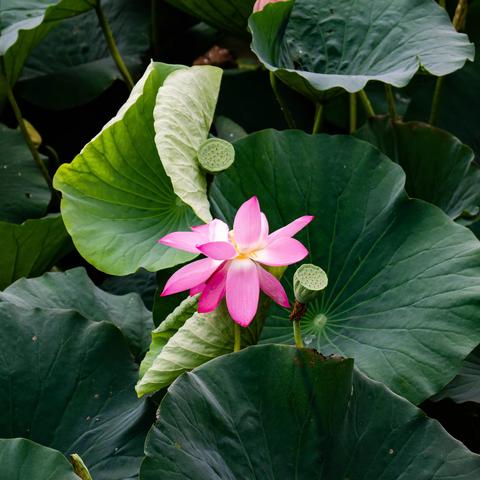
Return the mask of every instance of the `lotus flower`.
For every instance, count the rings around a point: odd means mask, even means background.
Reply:
[[[286,1],[284,0],[257,0],[253,8],[253,12],[257,12],[263,10],[263,9],[267,4],[274,3],[281,1]]]
[[[244,328],[251,323],[257,311],[260,289],[282,307],[289,307],[288,298],[280,282],[262,266],[285,266],[298,262],[307,256],[308,252],[304,246],[292,237],[312,221],[313,216],[303,216],[284,227],[270,234],[267,218],[260,210],[258,199],[254,196],[240,207],[235,217],[233,230],[229,231],[227,224],[217,219],[207,224],[191,228],[192,232],[174,232],[160,239],[159,243],[187,252],[204,254],[206,258],[192,262],[174,273],[165,286],[161,296],[165,296],[187,290],[193,295],[201,292],[198,309],[201,314],[213,311],[225,296],[228,310],[233,320]]]

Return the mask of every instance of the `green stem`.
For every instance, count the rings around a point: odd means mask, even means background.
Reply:
[[[122,58],[118,49],[110,26],[107,19],[101,6],[101,1],[99,0],[95,8],[98,19],[111,54],[115,62],[118,69],[125,81],[130,90],[133,88],[134,84],[133,80]]]
[[[295,345],[298,348],[304,348],[304,346],[301,333],[301,329],[300,320],[298,319],[293,322]]]
[[[446,0],[439,0],[439,5],[443,8],[445,9],[446,7]]]
[[[350,134],[352,134],[356,131],[357,125],[357,97],[356,93],[350,93],[349,98],[350,96]]]
[[[241,347],[241,327],[235,321],[234,324],[234,352],[236,352],[240,351]]]
[[[371,117],[376,116],[371,103],[365,91],[363,89],[358,92],[358,94],[360,99],[366,112],[368,117]]]
[[[396,104],[392,86],[385,83],[386,99],[387,97],[389,115],[392,121],[395,121],[397,117],[396,108]]]
[[[296,128],[295,122],[291,113],[287,105],[283,99],[279,91],[276,78],[274,72],[270,71],[269,73],[271,86],[284,117],[287,124],[288,128],[292,129]]]
[[[323,104],[321,103],[317,103],[316,106],[313,129],[312,130],[312,134],[315,134],[319,132],[322,122]]]
[[[53,193],[52,180],[49,173],[36,148],[31,139],[26,126],[20,109],[17,103],[10,85],[7,79],[3,78],[2,80],[5,84],[7,97],[11,106],[19,126],[21,132],[30,151],[34,161],[41,172],[50,189]]]
[[[437,123],[438,119],[440,102],[443,85],[444,77],[438,77],[436,81],[431,110],[429,121],[430,125],[435,126]]]

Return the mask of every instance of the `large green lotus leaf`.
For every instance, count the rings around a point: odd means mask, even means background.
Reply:
[[[151,314],[145,307],[140,297],[136,294],[132,293],[122,296],[112,295],[103,291],[92,282],[83,268],[79,267],[68,271],[47,273],[41,277],[33,279],[20,279],[0,293],[0,302],[8,302],[26,308],[38,308],[55,311],[62,310],[74,310],[87,319],[98,322],[108,321],[114,324],[122,331],[133,354],[138,356],[146,351],[150,342],[150,332],[153,326]]]
[[[455,135],[463,142],[471,147],[475,152],[478,160],[480,153],[480,117],[476,114],[480,109],[480,57],[477,53],[474,63],[466,65],[464,69],[449,76],[444,79],[439,105],[437,125]],[[421,82],[416,83],[412,92],[412,98],[405,119],[428,121],[430,114],[435,84],[434,79],[425,79]],[[471,40],[475,42],[476,48],[480,46],[480,4],[479,0],[475,0],[469,4],[466,26],[466,30]]]
[[[196,313],[196,298],[187,298],[159,326],[152,334],[152,344],[141,368],[141,377],[136,387],[137,394],[141,396],[155,392],[170,385],[178,376],[185,372],[193,369],[212,359],[233,351],[234,341],[234,323],[228,312],[225,301],[222,301],[215,311],[205,314]],[[242,328],[241,339],[242,346],[252,345],[258,342],[271,301],[268,297],[262,294],[257,313],[253,321],[248,328]]]
[[[474,152],[448,132],[419,122],[410,122],[406,123],[398,122],[392,123],[388,117],[373,117],[361,129],[356,132],[356,136],[374,145],[387,155],[392,160],[400,164],[406,175],[406,190],[409,196],[427,201],[439,207],[452,218],[456,218],[464,212],[474,212],[480,205],[480,169],[474,161]]]
[[[151,311],[153,307],[157,285],[155,273],[141,269],[135,273],[124,276],[109,276],[100,286],[100,288],[105,291],[115,295],[123,295],[134,292],[140,295],[147,309]]]
[[[462,368],[458,375],[440,392],[434,397],[434,400],[441,400],[446,398],[450,398],[458,403],[471,402],[475,402],[480,403],[480,347],[477,347],[465,360]]]
[[[74,472],[72,466],[65,457],[59,452],[50,448],[42,446],[29,440],[21,438],[13,439],[0,439],[0,478],[7,480],[79,480],[79,478]]]
[[[0,258],[0,290],[5,288],[19,278],[24,277],[32,277],[41,275],[50,268],[65,255],[71,251],[72,247],[70,238],[65,228],[60,215],[53,215],[39,219],[29,220],[19,225],[0,221],[0,237],[1,241]]]
[[[226,31],[236,34],[245,35],[247,27],[247,20],[252,11],[255,0],[166,0],[171,4],[188,13],[199,18],[209,24]]]
[[[75,311],[43,309],[26,309],[2,301],[0,305],[0,343],[3,359],[0,368],[0,438],[24,437],[67,454],[79,453],[95,480],[128,479],[136,478],[143,453],[143,442],[151,421],[151,413],[146,403],[137,400],[133,388],[139,371],[121,333],[112,323],[88,321]]]
[[[123,79],[111,56],[96,14],[93,10],[82,15],[61,22],[32,52],[26,63],[22,76],[16,90],[18,94],[31,103],[49,109],[65,109],[84,104],[96,98],[110,86],[114,81]],[[102,7],[111,27],[117,46],[128,69],[134,74],[141,70],[143,57],[149,48],[149,11],[147,2],[135,0],[103,0]]]
[[[51,196],[49,188],[39,169],[36,165],[20,131],[10,129],[3,125],[0,126],[0,219],[7,222],[20,223],[29,218],[42,217],[46,212]]]
[[[152,62],[134,89],[127,101],[118,113],[72,162],[61,166],[54,178],[54,186],[63,193],[61,209],[65,224],[80,254],[98,269],[113,275],[123,275],[133,273],[141,267],[153,271],[173,266],[191,259],[193,255],[160,245],[157,240],[169,232],[187,230],[190,226],[201,223],[190,208],[175,195],[172,185],[161,164],[154,140],[153,113],[157,92],[169,74],[182,67]]]
[[[375,1],[365,0],[337,0],[334,4],[328,0],[289,0],[268,5],[260,12],[253,14],[248,21],[253,38],[252,48],[264,65],[291,87],[315,100],[322,100],[328,90],[341,88],[351,92],[356,92],[364,88],[368,81],[376,80],[399,87],[406,86],[420,67],[435,75],[443,76],[461,68],[467,60],[474,60],[474,46],[469,43],[468,37],[455,31],[446,12],[432,0],[421,1],[415,0],[379,0]]]
[[[409,199],[404,190],[405,176],[401,168],[368,143],[346,136],[309,135],[295,131],[264,131],[236,142],[236,160],[233,167],[215,178],[211,188],[211,202],[217,217],[232,218],[236,210],[246,198],[257,195],[273,230],[305,214],[315,215],[314,222],[297,236],[311,252],[307,261],[323,268],[329,276],[329,285],[319,298],[310,305],[302,326],[306,342],[326,354],[334,353],[354,357],[359,370],[415,403],[430,397],[455,376],[463,360],[480,341],[479,316],[480,244],[469,230],[454,223],[438,208],[422,201]],[[292,326],[283,310],[278,309],[268,321],[264,330],[264,340],[271,342],[292,342]],[[286,279],[291,298],[292,267]]]
[[[96,5],[97,0],[7,0],[2,3],[0,10],[0,64],[4,74],[11,85],[15,83],[19,76],[26,60],[31,51],[60,21],[88,11]]]
[[[180,69],[170,74],[158,91],[154,113],[155,142],[165,171],[170,178],[175,192],[187,205],[191,206],[196,215],[206,223],[212,220],[207,194],[207,183],[205,174],[201,169],[197,156],[198,149],[207,138],[212,123],[220,87],[222,72],[220,68],[209,66],[195,66],[188,69]]]
[[[459,478],[473,480],[480,476],[480,456],[474,454],[447,433],[438,422],[427,418],[424,413],[380,384],[354,371],[352,360],[339,358],[326,359],[313,350],[274,345],[250,347],[244,351],[219,358],[181,377],[170,387],[159,408],[159,420],[149,433],[146,444],[146,458],[141,467],[141,480],[154,480],[165,478],[206,480],[221,479],[294,479],[320,478],[324,480],[353,479],[372,479],[393,480],[410,478],[418,480],[434,480]]]

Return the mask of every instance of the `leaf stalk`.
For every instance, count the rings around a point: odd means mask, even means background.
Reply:
[[[133,89],[134,83],[131,75],[126,65],[125,64],[116,44],[110,25],[106,16],[101,6],[101,2],[102,1],[98,0],[95,10],[103,33],[112,57],[113,58],[118,69],[125,81],[130,90]]]

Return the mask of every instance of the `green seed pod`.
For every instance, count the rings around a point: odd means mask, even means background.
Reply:
[[[326,273],[318,266],[311,264],[303,264],[295,272],[293,281],[295,298],[299,303],[306,304],[314,300],[321,291],[325,289],[328,284],[328,279]]]
[[[233,164],[235,156],[235,150],[231,143],[218,138],[210,138],[203,142],[198,151],[197,157],[202,168],[209,173],[215,174],[227,169]]]

